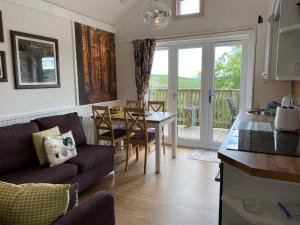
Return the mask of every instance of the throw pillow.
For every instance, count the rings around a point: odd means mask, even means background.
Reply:
[[[35,148],[39,161],[40,165],[44,165],[48,162],[47,161],[46,151],[45,151],[43,142],[45,137],[50,136],[57,136],[61,134],[59,129],[57,125],[56,127],[50,129],[35,133],[32,134],[33,141]]]
[[[69,201],[69,194],[70,184],[26,184],[18,185],[0,182],[0,224],[11,225],[49,225],[66,213]]]
[[[59,136],[53,137],[45,137],[44,140],[44,144],[47,156],[48,161],[50,165],[50,167],[61,164],[72,158],[76,157],[77,156],[76,145],[71,131],[68,132],[63,134]]]
[[[78,199],[79,185],[80,184],[76,183],[72,185],[71,186],[69,190],[69,203],[67,211],[69,211],[75,207],[78,206]]]

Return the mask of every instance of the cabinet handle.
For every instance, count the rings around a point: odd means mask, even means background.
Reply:
[[[215,178],[215,182],[221,182],[220,171],[221,170],[219,170]]]

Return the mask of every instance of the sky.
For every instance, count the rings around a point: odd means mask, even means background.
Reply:
[[[179,10],[181,15],[183,15],[195,13],[199,13],[200,9],[200,5],[199,0],[186,0],[182,1],[179,1]]]
[[[179,76],[182,77],[197,78],[199,77],[198,73],[202,71],[202,48],[200,47],[198,48],[193,48],[179,49],[178,58],[179,56],[178,68]],[[168,50],[157,50],[155,53],[154,60],[152,68],[152,74],[160,75],[164,75],[168,74]],[[184,14],[195,13],[199,12],[200,8],[199,0],[185,0],[180,2],[179,8],[180,10],[180,14]],[[215,57],[216,59],[220,57],[224,52],[231,50],[232,46],[216,46]]]
[[[178,55],[179,59],[178,65],[179,75],[181,77],[187,77],[194,78],[198,77],[198,73],[203,70],[202,69],[202,48],[198,47],[200,48],[193,48],[179,49]],[[152,74],[160,75],[164,75],[168,74],[168,50],[157,50],[154,56],[154,60],[152,68]],[[216,47],[215,57],[216,59],[220,57],[224,52],[229,51],[230,51],[232,47],[228,46],[219,46],[221,47]]]

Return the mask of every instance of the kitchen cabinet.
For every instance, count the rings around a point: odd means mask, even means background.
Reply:
[[[300,80],[300,33],[300,10],[298,4],[300,0],[277,0],[274,5],[273,12],[268,23],[267,37],[265,70],[263,74],[263,78],[268,79],[278,80],[285,81]]]
[[[222,162],[220,166],[220,192],[219,225],[231,225],[235,224],[242,225],[300,225],[300,216],[295,216],[289,220],[277,204],[280,203],[286,205],[300,206],[300,157],[290,156],[278,154],[265,154],[262,150],[275,149],[266,138],[259,138],[260,144],[252,138],[249,146],[254,146],[259,151],[255,152],[243,151],[245,143],[249,136],[239,137],[239,150],[232,150],[228,149],[236,130],[240,127],[240,124],[252,122],[257,122],[273,124],[274,120],[274,116],[251,115],[246,111],[241,111],[218,152],[218,156]],[[259,206],[257,212],[251,211],[246,206],[250,202],[258,202]],[[291,145],[284,145],[287,152],[290,152]],[[248,133],[242,132],[242,136]]]

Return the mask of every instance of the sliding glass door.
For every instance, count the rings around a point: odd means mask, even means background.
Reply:
[[[245,85],[246,76],[247,46],[245,39],[232,40],[227,40],[217,41],[213,39],[202,41],[195,40],[191,41],[165,42],[160,44],[155,53],[148,96],[150,100],[162,100],[167,102],[167,111],[178,112],[178,144],[191,147],[217,148],[226,136],[232,122],[235,111],[246,106],[244,99],[248,89]]]

